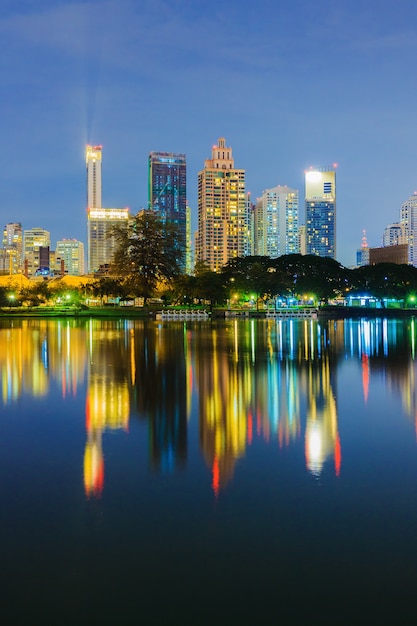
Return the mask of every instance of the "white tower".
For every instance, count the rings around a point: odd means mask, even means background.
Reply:
[[[87,185],[87,208],[102,208],[102,145],[96,146],[87,145],[86,150]]]

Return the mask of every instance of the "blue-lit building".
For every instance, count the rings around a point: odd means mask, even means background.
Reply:
[[[326,168],[311,169],[305,172],[305,214],[306,236],[306,253],[324,257],[336,258],[336,171],[334,166]]]
[[[148,191],[148,208],[155,211],[165,222],[170,222],[179,225],[181,231],[184,248],[184,267],[186,263],[187,253],[187,214],[186,169],[186,154],[163,152],[151,152],[149,156]]]

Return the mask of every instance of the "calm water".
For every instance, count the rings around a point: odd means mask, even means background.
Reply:
[[[417,320],[401,321],[280,322],[265,320],[195,323],[89,320],[17,320],[0,322],[1,413],[0,418],[0,510],[3,624],[31,624],[39,615],[43,624],[260,624],[325,623],[349,616],[350,624],[381,623],[382,616],[396,618],[413,615],[417,585],[417,425],[416,368]]]

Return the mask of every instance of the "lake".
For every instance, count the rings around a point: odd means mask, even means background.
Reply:
[[[416,369],[417,323],[415,319],[312,321],[243,320],[191,322],[157,322],[152,320],[14,319],[0,319],[1,412],[0,417],[0,510],[2,582],[1,616],[4,624],[198,624],[352,623],[380,623],[414,614],[417,573],[417,420]]]

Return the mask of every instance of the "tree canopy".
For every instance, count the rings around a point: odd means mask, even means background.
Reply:
[[[123,277],[129,290],[142,297],[146,300],[154,294],[158,284],[171,280],[181,273],[184,259],[184,243],[179,226],[172,222],[162,220],[154,211],[140,211],[126,227],[120,227],[115,231],[116,243],[116,248],[113,261],[113,274]]]

